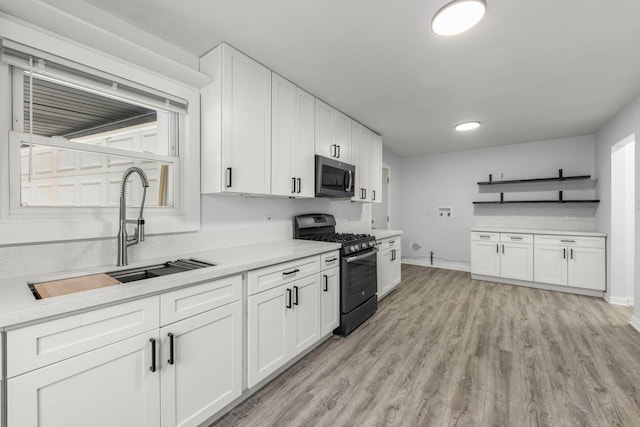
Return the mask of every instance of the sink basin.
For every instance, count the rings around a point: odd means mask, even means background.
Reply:
[[[167,262],[164,263],[130,269],[111,272],[107,272],[106,274],[122,283],[126,283],[145,279],[163,276],[191,270],[213,266],[214,264],[191,259],[179,259],[179,260]]]

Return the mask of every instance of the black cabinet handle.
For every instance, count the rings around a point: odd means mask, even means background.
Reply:
[[[323,275],[324,284],[323,286],[323,290],[324,292],[328,292],[328,277],[327,275]]]
[[[337,158],[340,158],[341,156],[340,145],[337,145]]]
[[[573,253],[573,249],[571,247],[570,252],[570,258],[573,259],[574,259]]]
[[[291,193],[296,193],[296,179],[292,177],[292,189]]]
[[[299,269],[294,269],[294,270],[287,272],[285,272],[281,273],[285,276],[289,276],[288,275],[294,274],[300,271]]]
[[[286,291],[287,294],[286,299],[286,308],[292,308],[291,299],[291,289],[287,288]]]
[[[151,364],[150,368],[149,368],[151,372],[156,372],[156,339],[154,338],[150,338],[151,348]]]
[[[328,264],[329,263],[331,263],[337,260],[337,258],[335,257],[327,259],[324,261]]]
[[[334,144],[332,145],[331,146],[331,156],[335,158],[337,158],[337,146],[338,145]]]
[[[395,259],[395,249],[392,249],[391,252],[391,261],[394,261]]]
[[[496,244],[496,253],[499,253],[499,244]]]
[[[575,240],[561,240],[561,242],[566,243],[575,243]]]
[[[301,193],[301,178],[297,178],[297,193]]]
[[[232,168],[230,167],[229,166],[226,170],[226,187],[229,188],[232,186]]]
[[[376,198],[376,194],[375,190],[372,190],[372,200],[374,200],[375,202]]]
[[[298,286],[294,286],[294,299],[293,304],[296,305],[300,305],[298,304],[299,292],[299,288]]]
[[[566,248],[564,248],[563,251],[563,259],[566,259]]]
[[[174,334],[172,333],[168,333],[169,343],[169,355],[168,364],[173,365],[174,363]]]
[[[505,247],[503,243],[502,248],[502,252],[504,255],[505,251]]]

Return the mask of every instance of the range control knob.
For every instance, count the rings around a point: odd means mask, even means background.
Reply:
[[[350,252],[355,252],[356,250],[355,246],[352,246],[349,248]]]

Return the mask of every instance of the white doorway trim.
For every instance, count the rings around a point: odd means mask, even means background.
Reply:
[[[611,231],[610,240],[611,258],[610,262],[611,273],[606,300],[613,304],[633,305],[635,289],[635,229],[636,225],[635,216],[635,134],[632,134],[611,147]]]

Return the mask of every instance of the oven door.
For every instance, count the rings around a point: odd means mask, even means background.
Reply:
[[[366,301],[377,293],[377,255],[378,249],[374,248],[365,252],[351,256],[343,256],[341,262],[341,311],[346,314]]]

